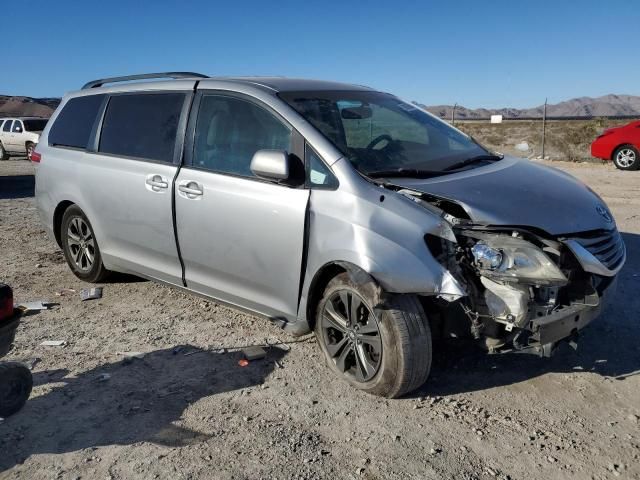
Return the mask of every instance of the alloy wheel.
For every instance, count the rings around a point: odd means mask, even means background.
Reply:
[[[73,217],[70,222],[67,231],[67,239],[69,252],[76,267],[83,272],[89,272],[93,266],[95,255],[95,243],[92,231],[87,223],[81,217]]]
[[[378,321],[371,309],[363,298],[352,290],[343,289],[333,293],[324,306],[320,320],[324,344],[329,355],[339,371],[359,382],[365,382],[371,380],[379,370],[382,357],[382,341]]]
[[[633,165],[636,161],[636,154],[631,148],[625,148],[620,150],[617,154],[616,159],[617,163],[621,166],[627,168]]]

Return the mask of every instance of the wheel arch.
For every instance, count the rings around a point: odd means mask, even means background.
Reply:
[[[619,150],[625,147],[629,147],[632,148],[637,151],[640,151],[634,144],[628,142],[624,142],[615,146],[612,150],[610,157],[611,160],[614,161],[617,153]]]
[[[380,283],[372,276],[359,266],[353,263],[345,261],[332,261],[323,265],[315,274],[310,284],[306,306],[306,319],[310,329],[314,330],[316,321],[316,311],[325,290],[330,281],[338,275],[344,273],[349,273],[353,281],[357,283],[364,283],[372,281],[377,285]]]
[[[61,230],[62,220],[64,213],[70,206],[75,205],[74,202],[67,200],[59,202],[54,211],[53,220],[53,231],[55,239],[59,247],[62,248],[62,243]]]

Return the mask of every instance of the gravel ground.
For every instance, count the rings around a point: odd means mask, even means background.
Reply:
[[[430,382],[409,398],[389,401],[358,392],[336,378],[325,367],[312,337],[292,338],[264,320],[153,283],[126,277],[105,285],[102,300],[81,302],[77,293],[57,297],[58,290],[88,287],[70,273],[57,247],[39,225],[31,190],[33,169],[24,159],[0,162],[0,279],[14,286],[17,301],[46,299],[57,304],[53,309],[25,317],[17,333],[16,346],[6,359],[35,362],[33,395],[23,410],[0,423],[0,478],[42,479],[219,478],[315,478],[414,479],[434,478],[571,479],[640,478],[640,296],[635,293],[640,285],[640,172],[619,172],[609,165],[552,163],[589,183],[609,203],[627,243],[629,255],[612,308],[583,334],[577,353],[567,347],[548,360],[525,355],[488,356],[459,344],[439,346]],[[238,351],[223,353],[217,349],[265,343],[282,343],[269,349],[267,358],[240,368]],[[65,347],[40,347],[42,340],[65,340]],[[146,352],[142,359],[127,360],[121,352]]]

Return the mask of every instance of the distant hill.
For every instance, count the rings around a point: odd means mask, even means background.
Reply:
[[[547,105],[547,117],[554,117],[640,117],[640,96],[610,94],[605,96],[595,98],[587,97],[581,97],[554,104]],[[455,113],[456,119],[485,119],[493,115],[501,115],[505,118],[541,118],[543,111],[543,105],[534,108],[522,109],[509,108],[489,109],[482,108],[478,109],[470,109],[460,106],[456,107]],[[450,119],[453,107],[449,105],[428,106],[417,104],[440,118]]]
[[[35,98],[20,96],[12,96],[0,95],[0,117],[15,116],[27,116],[50,117],[53,112],[60,102],[60,98]]]
[[[581,97],[554,104],[547,105],[547,117],[640,117],[640,96],[612,94],[596,98]],[[34,116],[49,117],[53,112],[60,102],[60,98],[35,98],[20,96],[12,96],[0,95],[0,117],[13,116]],[[458,105],[455,112],[456,118],[461,120],[486,119],[495,114],[501,115],[505,118],[541,118],[543,110],[543,106],[525,109],[506,108],[492,109],[470,109]],[[441,118],[450,119],[453,106],[449,105],[427,106],[414,102],[421,107]]]

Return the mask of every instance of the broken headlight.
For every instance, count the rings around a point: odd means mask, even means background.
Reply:
[[[470,249],[475,263],[482,275],[497,281],[522,283],[538,285],[563,285],[567,283],[567,278],[542,250],[533,244],[521,238],[502,235],[494,235],[486,234]]]

